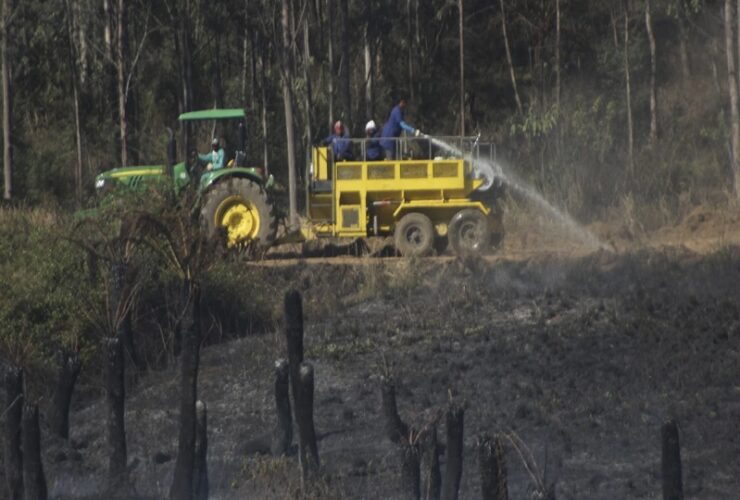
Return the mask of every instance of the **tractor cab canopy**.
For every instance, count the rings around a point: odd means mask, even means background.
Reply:
[[[235,109],[211,109],[182,113],[178,118],[179,121],[193,121],[216,120],[244,119],[246,115],[243,109],[233,108]]]
[[[213,122],[213,125],[205,123],[201,126],[197,126],[194,130],[198,151],[208,150],[213,138],[218,138],[225,150],[228,164],[236,166],[246,166],[247,162],[246,155],[246,127],[245,122],[246,114],[243,108],[232,108],[230,109],[210,109],[186,112],[177,117],[180,122],[195,122],[194,126],[199,122]],[[239,122],[236,127],[217,124],[219,121],[235,120]]]

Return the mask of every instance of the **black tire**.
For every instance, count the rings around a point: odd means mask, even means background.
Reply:
[[[201,213],[201,218],[208,235],[213,238],[221,238],[226,235],[226,243],[230,246],[248,243],[262,249],[272,246],[275,240],[277,231],[277,219],[273,202],[267,193],[261,185],[247,178],[235,177],[222,181],[213,186],[205,193]],[[227,213],[229,209],[236,206],[242,206],[251,213],[252,221],[257,215],[258,224],[245,234],[239,232],[219,222]]]
[[[457,255],[462,255],[481,254],[489,249],[491,241],[491,230],[486,216],[480,210],[469,208],[457,212],[452,218],[448,227],[448,235],[451,247]]]
[[[434,228],[430,219],[426,215],[419,213],[409,213],[403,216],[395,227],[394,238],[396,249],[404,256],[424,256],[428,255],[433,251],[435,236]]]

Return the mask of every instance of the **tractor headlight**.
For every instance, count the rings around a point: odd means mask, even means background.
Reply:
[[[95,182],[95,187],[96,189],[100,189],[104,187],[105,183],[105,179],[104,179],[100,178],[102,179],[97,179]]]

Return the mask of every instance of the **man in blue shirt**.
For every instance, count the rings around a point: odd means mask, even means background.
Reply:
[[[220,145],[218,138],[214,138],[212,141],[212,151],[205,154],[199,154],[199,161],[207,164],[207,171],[222,169],[225,164],[225,151]]]
[[[401,97],[398,101],[397,105],[393,108],[388,119],[383,128],[380,144],[385,151],[386,159],[391,160],[396,159],[397,143],[397,139],[401,134],[404,131],[417,137],[422,133],[404,121],[404,115],[407,102],[405,97]]]
[[[367,161],[376,161],[384,159],[384,152],[378,139],[377,127],[374,120],[370,120],[366,125],[365,129],[366,133],[366,144],[365,155]]]
[[[354,157],[352,151],[352,146],[351,142],[346,134],[343,123],[341,121],[337,121],[334,125],[334,132],[321,141],[322,145],[327,146],[331,145],[334,159],[336,161],[352,160]]]

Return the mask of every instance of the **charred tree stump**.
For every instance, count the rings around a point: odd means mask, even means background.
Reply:
[[[293,434],[291,411],[289,381],[289,363],[284,359],[278,359],[275,364],[275,379],[274,386],[277,418],[271,446],[271,451],[274,456],[282,456],[287,454],[291,446]]]
[[[420,463],[419,450],[417,446],[408,442],[405,438],[399,444],[399,448],[401,463],[401,489],[402,497],[409,500],[419,500],[421,495],[420,482]]]
[[[424,488],[423,491],[425,500],[439,500],[441,493],[441,478],[439,458],[439,447],[437,437],[437,429],[435,424],[425,434],[423,445]]]
[[[284,301],[285,323],[285,331],[287,347],[291,389],[293,396],[294,405],[297,410],[297,399],[299,380],[299,375],[300,365],[304,360],[302,299],[300,294],[297,290],[293,290],[286,293]]]
[[[113,490],[120,489],[120,485],[127,482],[126,474],[127,458],[126,436],[124,415],[125,403],[124,358],[120,338],[113,337],[104,339],[106,404],[107,414],[107,450],[109,459],[108,472],[109,487]]]
[[[4,408],[5,417],[4,422],[5,426],[4,433],[4,451],[5,475],[7,487],[7,499],[12,500],[21,500],[23,496],[23,455],[21,445],[21,427],[23,408],[23,370],[16,368],[7,368],[3,374],[4,378],[4,386],[6,397]]]
[[[51,431],[58,436],[66,440],[69,436],[69,413],[71,400],[74,389],[81,367],[79,359],[76,354],[67,354],[60,352],[57,355],[59,368],[56,385],[53,397],[51,410],[49,417]]]
[[[312,364],[305,362],[300,364],[299,375],[298,397],[295,410],[299,433],[299,457],[303,478],[306,478],[310,472],[314,472],[318,470],[320,464],[313,416],[314,390],[314,373]]]
[[[505,464],[502,443],[499,437],[492,438],[486,435],[481,438],[478,442],[478,455],[481,479],[482,498],[485,500],[508,500],[507,472]]]
[[[457,500],[462,473],[463,459],[464,409],[460,406],[455,404],[451,404],[447,411],[446,417],[447,455],[443,495],[443,500]]]
[[[23,409],[22,439],[23,451],[23,472],[24,500],[46,500],[47,496],[47,487],[43,467],[41,453],[39,420],[38,409],[38,405],[25,405]]]
[[[683,500],[682,467],[681,460],[679,436],[677,424],[671,420],[664,423],[661,430],[662,446],[662,480],[663,500]]]
[[[194,478],[194,496],[195,500],[207,500],[209,495],[209,483],[207,463],[207,451],[208,447],[207,432],[207,408],[204,402],[197,400],[196,407],[197,430],[196,433],[196,460]]]
[[[183,285],[183,301],[185,308],[182,318],[181,328],[182,338],[182,347],[180,355],[180,409],[178,439],[178,451],[170,493],[170,500],[189,500],[193,498],[193,481],[195,465],[196,441],[196,415],[197,381],[199,362],[200,334],[200,319],[199,315],[200,295],[198,287],[187,281]]]
[[[402,421],[398,413],[396,400],[395,385],[393,381],[385,377],[381,377],[381,402],[384,419],[384,424],[386,437],[393,443],[399,443],[408,436],[408,425]]]

